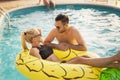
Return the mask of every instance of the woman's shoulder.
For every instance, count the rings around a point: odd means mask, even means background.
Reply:
[[[36,48],[34,47],[30,49],[29,52],[31,54],[37,52],[38,52],[40,51]]]

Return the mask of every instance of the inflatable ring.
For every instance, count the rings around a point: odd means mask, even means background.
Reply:
[[[102,70],[102,68],[98,68],[86,65],[80,64],[70,64],[54,62],[49,61],[41,59],[39,59],[30,55],[29,56],[29,51],[27,50],[23,50],[25,51],[22,51],[17,55],[16,60],[16,67],[18,71],[31,80],[99,80],[100,78],[100,74]],[[61,51],[54,49],[54,54],[59,58],[63,60],[70,60],[72,58],[79,56],[84,56],[97,57],[99,56],[95,56],[95,55],[96,54],[85,51],[78,51],[70,49],[70,50],[65,51]]]

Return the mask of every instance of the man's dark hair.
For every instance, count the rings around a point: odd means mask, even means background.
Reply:
[[[63,14],[61,14],[57,15],[57,17],[55,19],[55,21],[60,21],[64,24],[68,23],[67,24],[69,23],[69,19],[67,15]]]

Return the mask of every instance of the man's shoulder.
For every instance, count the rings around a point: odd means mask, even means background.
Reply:
[[[50,31],[55,32],[58,30],[55,28],[54,28]]]
[[[50,33],[53,34],[57,34],[58,32],[59,31],[55,28],[53,28]]]
[[[78,30],[78,28],[74,26],[70,26],[70,28],[72,31],[76,30],[74,31]]]

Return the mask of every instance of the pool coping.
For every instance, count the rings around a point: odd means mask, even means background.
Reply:
[[[77,4],[89,5],[102,6],[109,7],[110,8],[114,8],[120,10],[120,7],[115,6],[111,5],[101,4],[89,3],[67,3],[66,5],[71,5],[75,4],[79,5]],[[5,12],[8,13],[14,11],[18,9],[21,9],[33,7],[45,6],[43,4],[41,5],[32,5],[20,7],[11,9]],[[60,3],[62,4],[56,4],[59,5],[64,5],[66,4]]]

